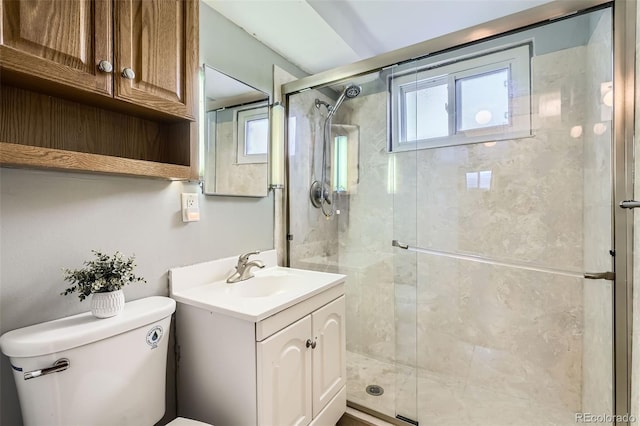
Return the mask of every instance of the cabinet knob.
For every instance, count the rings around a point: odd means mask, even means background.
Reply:
[[[105,73],[110,73],[113,71],[113,67],[111,63],[109,61],[103,60],[99,62],[98,66],[98,70]]]
[[[309,338],[306,342],[306,346],[307,348],[312,347],[310,348],[315,349],[317,342],[310,339]]]
[[[124,68],[122,72],[122,77],[127,78],[125,79],[133,80],[135,77],[135,72],[130,68]]]

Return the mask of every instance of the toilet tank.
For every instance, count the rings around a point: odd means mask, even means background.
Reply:
[[[137,426],[152,425],[163,417],[165,409],[166,366],[171,317],[175,309],[175,300],[165,297],[155,296],[126,303],[123,313],[107,319],[96,319],[89,312],[11,331],[0,336],[0,350],[10,358],[25,426],[38,425],[74,425]],[[68,368],[63,368],[68,361]]]

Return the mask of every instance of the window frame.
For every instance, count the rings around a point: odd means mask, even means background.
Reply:
[[[399,152],[412,150],[486,142],[527,137],[532,136],[531,115],[531,68],[532,46],[530,42],[481,53],[468,57],[454,59],[443,63],[433,64],[397,74],[390,74],[387,79],[390,131],[388,146],[388,152]],[[509,81],[508,88],[509,116],[509,124],[490,126],[465,130],[458,130],[459,110],[459,97],[457,81],[465,78],[487,74],[504,69],[508,69]],[[406,117],[407,113],[403,104],[406,93],[435,85],[446,80],[448,92],[446,108],[448,115],[449,136],[407,141]]]
[[[239,109],[234,112],[234,135],[237,141],[237,158],[236,160],[238,164],[248,164],[267,163],[268,156],[269,136],[267,130],[267,137],[266,150],[264,154],[246,154],[246,127],[248,122],[256,120],[266,119],[268,124],[269,116],[268,106],[263,105]]]

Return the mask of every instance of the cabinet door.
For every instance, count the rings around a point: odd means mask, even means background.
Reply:
[[[306,345],[311,335],[311,316],[307,316],[296,322],[265,340],[257,343],[258,424],[262,426],[271,426],[308,425],[312,419],[312,403],[311,386],[312,374],[311,355],[312,349]]]
[[[342,388],[346,382],[346,358],[345,297],[343,296],[312,313],[313,333],[316,344],[313,354],[313,416],[315,417]]]
[[[181,117],[194,118],[193,103],[195,77],[197,66],[197,0],[115,0],[115,96],[133,103]],[[131,70],[129,77],[122,76],[125,70]]]
[[[112,95],[112,74],[98,71],[98,64],[103,60],[112,61],[112,2],[103,0],[0,0],[0,12],[2,19],[0,54],[2,68],[6,71],[13,71],[31,75],[46,81],[61,83],[93,92]]]

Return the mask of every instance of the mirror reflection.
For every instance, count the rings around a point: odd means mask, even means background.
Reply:
[[[205,64],[204,69],[204,98],[205,150],[204,154],[205,164],[203,189],[205,194],[259,197],[267,196],[268,182],[269,108],[269,95],[219,71]]]

